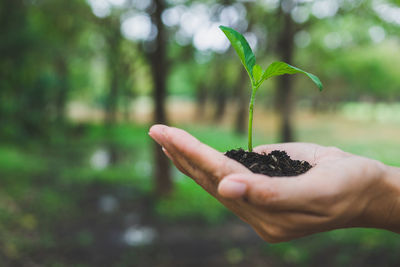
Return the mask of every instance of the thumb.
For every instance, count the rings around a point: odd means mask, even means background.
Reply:
[[[264,175],[256,174],[249,174],[238,173],[234,174],[231,174],[223,178],[219,184],[218,189],[218,193],[223,197],[232,199],[245,198],[251,203],[258,205],[273,207],[280,209],[290,207],[290,208],[297,207],[306,200],[308,199],[310,194],[307,185],[306,179],[287,177],[272,178]]]

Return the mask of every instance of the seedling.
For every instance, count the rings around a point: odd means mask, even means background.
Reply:
[[[246,39],[238,32],[231,28],[223,26],[218,27],[222,30],[236,51],[240,59],[250,78],[251,82],[252,91],[249,108],[248,133],[248,149],[250,153],[253,149],[252,142],[252,134],[253,112],[255,96],[258,89],[263,82],[271,77],[280,75],[302,73],[306,75],[322,90],[323,87],[321,82],[317,76],[283,62],[272,62],[265,71],[262,67],[256,64],[255,56]]]

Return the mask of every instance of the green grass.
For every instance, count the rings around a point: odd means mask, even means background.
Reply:
[[[221,222],[229,214],[222,204],[213,198],[193,181],[187,178],[186,179],[175,181],[175,190],[170,197],[159,200],[156,206],[156,211],[162,219],[171,222],[182,220],[193,221],[198,220],[212,224]]]
[[[91,185],[99,183],[107,187],[120,186],[134,189],[142,195],[153,196],[153,183],[152,176],[154,169],[152,154],[153,142],[147,135],[148,126],[123,124],[111,129],[105,129],[99,125],[88,125],[83,135],[72,138],[59,138],[64,141],[53,146],[39,145],[21,147],[17,144],[0,144],[0,151],[0,234],[10,239],[11,247],[0,249],[4,255],[21,255],[21,251],[35,242],[40,246],[46,246],[52,238],[47,231],[62,221],[79,220],[79,210],[78,201],[84,196]],[[393,257],[400,248],[400,242],[396,234],[374,229],[348,229],[328,232],[277,245],[266,245],[264,253],[278,256],[286,262],[298,266],[308,266],[309,262],[319,258],[328,250],[343,247],[342,251],[333,251],[335,266],[354,264],[353,254],[367,255],[375,251],[384,251],[386,262],[391,263],[397,260]],[[368,123],[359,125],[347,122],[327,124],[322,120],[318,124],[310,123],[299,127],[298,137],[301,141],[314,142],[326,145],[335,145],[347,151],[377,159],[392,165],[400,166],[400,142],[394,138],[386,138],[386,134],[379,135],[372,124]],[[174,191],[170,197],[156,200],[153,211],[163,221],[173,223],[178,221],[190,223],[200,221],[211,225],[221,223],[232,214],[193,181],[173,168]],[[221,127],[185,125],[182,127],[203,142],[221,151],[246,146],[246,136],[237,135]],[[118,150],[118,163],[100,170],[91,167],[91,157],[97,149],[108,149],[110,144]],[[264,134],[260,130],[255,137],[255,143],[259,144],[272,142],[272,133]],[[394,131],[381,126],[380,131],[393,135]],[[29,235],[40,235],[39,239],[35,241],[28,239]],[[268,136],[265,141],[262,136]]]
[[[99,125],[89,125],[86,134],[65,146],[57,147],[58,153],[55,157],[53,152],[47,154],[43,151],[28,151],[15,145],[0,145],[0,171],[5,179],[20,176],[32,178],[48,171],[47,167],[56,172],[59,180],[68,183],[86,184],[95,181],[100,181],[108,183],[137,184],[141,190],[150,193],[152,181],[151,176],[154,170],[151,154],[153,141],[147,136],[148,126],[133,125],[123,124],[111,129],[106,129]],[[378,139],[374,136],[368,138],[368,134],[356,139],[346,139],[335,136],[335,131],[327,125],[314,125],[314,127],[300,128],[298,135],[302,141],[317,142],[328,145],[335,145],[347,151],[377,159],[392,165],[400,165],[400,159],[397,155],[400,148],[400,144],[394,140]],[[224,210],[215,200],[189,179],[185,178],[178,172],[174,170],[175,186],[176,190],[169,199],[162,200],[156,210],[165,217],[176,219],[187,217],[199,216],[212,221]],[[232,148],[244,147],[246,143],[246,136],[237,135],[223,128],[187,125],[182,127],[203,142],[220,151],[225,151]],[[99,148],[106,148],[108,144],[113,144],[124,155],[117,165],[100,170],[93,169],[90,165],[90,159],[95,150]],[[273,142],[270,138],[264,142],[258,134],[255,139],[258,144]],[[74,162],[75,155],[79,157],[79,162]],[[186,207],[180,207],[183,200]],[[69,162],[68,155],[73,159]],[[344,131],[339,128],[337,132]]]
[[[25,149],[18,146],[5,144],[5,145],[0,146],[0,171],[3,173],[16,173],[21,174],[21,173],[33,175],[39,173],[45,169],[45,162],[40,156],[37,150],[33,152]]]

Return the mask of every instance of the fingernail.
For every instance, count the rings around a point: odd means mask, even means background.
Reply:
[[[246,193],[247,185],[244,183],[242,183],[234,180],[226,179],[227,180],[222,180],[220,185],[219,190],[221,194],[227,197],[236,198],[241,196]]]
[[[148,132],[149,135],[152,136],[154,135],[154,132],[160,132],[162,135],[163,133],[167,127],[167,126],[159,124],[154,124],[156,125],[151,126]]]
[[[162,143],[165,138],[164,130],[165,132],[165,126],[163,125],[153,125],[149,130],[148,135],[158,143],[161,145],[162,145]]]

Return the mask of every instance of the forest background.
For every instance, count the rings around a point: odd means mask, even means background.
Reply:
[[[245,72],[218,25],[231,26],[245,35],[263,68],[276,59],[284,61],[318,75],[326,87],[320,94],[304,76],[287,76],[272,79],[259,89],[255,111],[255,145],[285,141],[304,141],[339,147],[347,151],[376,159],[400,167],[400,2],[396,0],[201,0],[0,0],[0,182],[0,266],[266,266],[398,266],[400,243],[397,234],[371,229],[338,230],[276,245],[269,245],[257,237],[254,232],[188,178],[178,172],[146,134],[152,123],[164,123],[185,129],[209,145],[221,151],[246,146],[247,112],[250,90]]]

